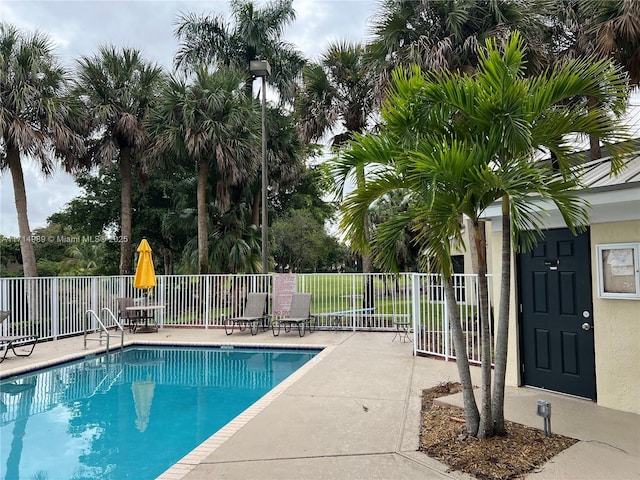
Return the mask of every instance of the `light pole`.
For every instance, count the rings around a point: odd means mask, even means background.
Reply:
[[[268,274],[268,224],[267,201],[267,180],[268,176],[266,150],[266,145],[267,141],[266,134],[266,78],[270,73],[271,69],[267,60],[251,60],[249,68],[250,72],[256,77],[261,77],[262,81],[262,169],[262,226],[262,274]]]

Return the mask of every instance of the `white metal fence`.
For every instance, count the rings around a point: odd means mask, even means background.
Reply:
[[[0,310],[9,310],[11,315],[0,327],[1,335],[36,335],[42,341],[83,334],[85,320],[92,321],[86,314],[89,309],[99,313],[105,306],[117,314],[117,297],[135,297],[138,301],[165,305],[165,309],[157,312],[157,321],[163,327],[220,328],[226,319],[241,314],[247,292],[266,292],[270,293],[269,313],[273,314],[279,295],[282,277],[287,279],[291,291],[313,293],[311,310],[319,329],[395,331],[399,322],[410,322],[413,328],[414,353],[440,356],[446,359],[455,358],[442,287],[439,275],[403,273],[398,275],[388,274],[299,274],[287,276],[269,275],[173,275],[157,276],[157,286],[148,298],[145,292],[134,289],[132,276],[90,277],[0,278]],[[472,362],[480,362],[480,326],[478,320],[478,284],[476,275],[454,275],[454,283],[460,316],[467,339],[469,357]]]
[[[414,346],[415,352],[441,357],[445,359],[455,359],[455,352],[449,324],[449,317],[444,299],[444,288],[442,284],[440,275],[422,275],[416,274],[412,276],[414,294],[413,298],[412,319],[414,331]],[[466,339],[467,350],[470,363],[481,363],[481,327],[479,319],[479,288],[477,275],[453,275],[453,282],[459,317],[462,324],[462,329]],[[488,276],[490,325],[492,352],[494,344],[494,335],[491,299],[491,277]]]

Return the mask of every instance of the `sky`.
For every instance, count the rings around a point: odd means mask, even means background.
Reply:
[[[40,31],[47,34],[54,40],[57,54],[65,66],[72,68],[76,59],[82,56],[95,54],[100,45],[110,44],[119,47],[139,48],[146,60],[156,62],[170,70],[178,42],[173,35],[176,20],[180,13],[201,13],[219,15],[229,18],[229,2],[225,0],[194,1],[156,0],[122,1],[114,0],[33,0],[0,0],[0,19],[26,31]],[[377,7],[377,0],[294,0],[293,5],[298,17],[285,29],[284,38],[293,44],[309,58],[316,59],[330,42],[341,40],[364,41],[369,31],[369,22]],[[44,227],[48,216],[59,211],[68,202],[80,193],[70,176],[60,171],[46,179],[31,162],[24,162],[24,170],[30,226],[32,230]],[[0,234],[7,236],[19,236],[11,176],[6,170],[0,173]],[[257,5],[265,4],[264,0],[254,0]]]

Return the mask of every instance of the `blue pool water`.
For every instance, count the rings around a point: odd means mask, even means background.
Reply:
[[[9,480],[154,479],[317,354],[317,350],[133,347],[123,351],[64,364],[0,381],[0,478]]]

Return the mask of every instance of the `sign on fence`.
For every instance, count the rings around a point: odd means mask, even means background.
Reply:
[[[287,316],[289,314],[291,305],[292,294],[296,292],[297,284],[296,274],[275,274],[273,279],[274,293],[274,306],[273,315]]]

